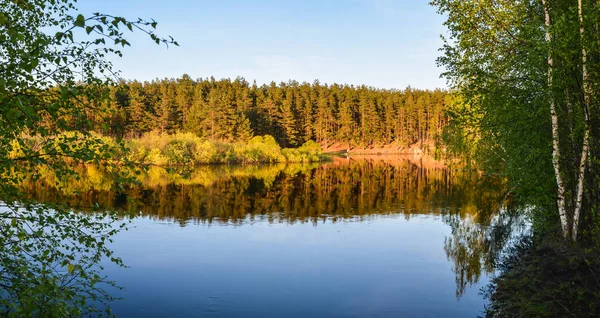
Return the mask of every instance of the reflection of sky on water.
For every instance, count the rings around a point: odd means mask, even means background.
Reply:
[[[42,201],[64,201],[76,206],[88,206],[97,203],[104,208],[129,211],[129,198],[137,202],[136,210],[143,215],[133,221],[132,228],[115,238],[114,250],[131,268],[123,269],[108,265],[108,276],[126,289],[117,294],[125,299],[113,305],[118,316],[190,317],[212,315],[227,317],[303,317],[312,316],[359,317],[371,316],[463,317],[476,316],[483,310],[484,302],[478,291],[488,280],[490,257],[499,247],[485,238],[503,197],[501,182],[474,174],[403,160],[339,160],[329,164],[317,165],[205,166],[182,172],[150,171],[140,179],[141,183],[122,195],[111,190],[111,181],[95,171],[96,178],[83,178],[78,182],[68,182],[68,191],[64,193],[33,183],[27,185],[31,195]],[[68,194],[80,188],[85,190],[74,196]]]
[[[311,223],[297,224],[258,222],[236,226],[209,225],[203,224],[180,227],[176,224],[157,223],[146,218],[134,220],[135,228],[118,236],[114,245],[116,253],[124,257],[130,269],[116,269],[111,266],[107,274],[126,288],[122,293],[124,300],[116,303],[114,307],[118,316],[142,315],[180,317],[213,314],[219,316],[303,317],[312,316],[360,317],[369,316],[387,317],[410,316],[433,317],[442,315],[446,317],[476,316],[483,308],[484,302],[478,294],[478,285],[471,287],[458,302],[455,296],[455,278],[444,252],[444,238],[450,234],[450,228],[438,217],[421,216],[408,219],[400,217],[383,217],[361,222],[324,222],[315,226]],[[482,277],[479,284],[485,284],[488,278]]]

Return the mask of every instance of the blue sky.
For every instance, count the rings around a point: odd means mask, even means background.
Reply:
[[[150,80],[155,78],[178,77],[187,72],[192,78],[213,76],[217,78],[244,76],[249,82],[255,79],[259,84],[272,81],[280,82],[290,79],[313,82],[314,78],[327,83],[363,84],[383,88],[404,88],[408,86],[425,89],[446,88],[445,80],[438,78],[442,70],[434,64],[442,42],[439,36],[444,32],[443,17],[436,15],[435,8],[428,6],[428,0],[279,0],[219,0],[187,0],[78,0],[81,13],[101,12],[121,15],[131,19],[139,17],[158,21],[158,33],[162,36],[171,35],[180,43],[180,47],[158,47],[141,34],[128,34],[132,47],[125,50],[123,59],[114,59],[115,66],[122,71],[122,77],[128,79]]]

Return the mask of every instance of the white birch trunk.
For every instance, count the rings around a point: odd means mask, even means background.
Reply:
[[[552,159],[557,185],[557,202],[563,236],[567,238],[569,233],[568,222],[565,206],[565,189],[563,179],[561,174],[560,165],[559,133],[558,126],[558,119],[554,97],[551,95],[550,102],[550,110],[552,122],[552,145],[553,143]],[[545,35],[548,45],[550,45],[552,38],[550,31],[551,24],[549,10],[546,0],[541,0],[544,9],[545,17],[546,34]],[[553,60],[551,50],[549,50],[547,61],[548,65],[548,89],[552,95],[553,81]]]
[[[585,173],[589,148],[589,115],[588,111],[590,103],[590,91],[587,68],[587,53],[584,42],[584,34],[585,30],[584,25],[584,21],[582,5],[582,0],[578,0],[578,11],[580,26],[580,38],[582,45],[582,78],[583,84],[584,106],[583,108],[585,116],[585,129],[581,156],[577,182],[577,189],[575,205],[573,217],[572,236],[573,241],[576,241],[578,229],[579,221],[583,198],[583,192]]]

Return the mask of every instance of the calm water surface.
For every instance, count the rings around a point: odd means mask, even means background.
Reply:
[[[125,210],[133,208],[132,201],[138,202],[134,209],[142,214],[133,221],[130,230],[117,235],[113,248],[130,267],[125,269],[107,265],[107,275],[125,289],[114,294],[124,299],[112,305],[117,317],[195,317],[202,316],[235,317],[475,317],[484,309],[485,301],[480,293],[495,265],[498,243],[490,240],[492,236],[498,241],[498,227],[494,224],[504,222],[498,215],[502,190],[499,181],[437,167],[425,167],[418,161],[353,160],[337,159],[332,163],[321,165],[294,165],[239,167],[203,167],[190,171],[169,172],[155,168],[141,178],[142,184],[129,190],[127,194],[116,194],[92,171],[88,171],[87,185],[78,184],[72,187],[87,187],[88,191],[71,198],[71,204],[85,206],[96,201],[107,207]],[[32,186],[31,191],[40,198],[48,200],[54,193]]]

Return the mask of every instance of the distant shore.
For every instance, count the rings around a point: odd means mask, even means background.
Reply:
[[[354,146],[350,147],[341,143],[337,143],[326,145],[321,144],[324,153],[347,153],[351,155],[421,155],[426,154],[428,149],[433,149],[433,144],[429,142],[421,144],[417,143],[407,146],[403,146],[395,143],[386,145],[376,145],[368,147],[364,147]]]
[[[436,158],[423,149],[433,149],[433,145],[425,142],[423,148],[417,144],[412,145],[407,147],[403,147],[396,144],[368,147],[353,147],[349,148],[341,144],[335,144],[326,146],[322,145],[324,154],[347,158],[351,160],[369,160],[377,162],[385,162],[389,163],[406,160],[423,167],[430,168],[443,168],[447,167],[447,162],[441,158]]]

